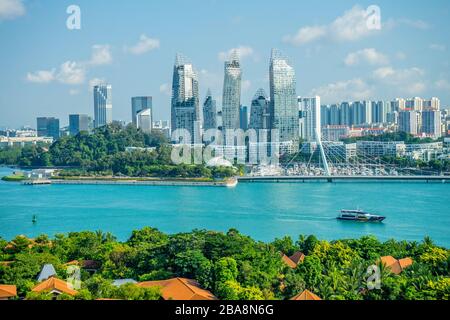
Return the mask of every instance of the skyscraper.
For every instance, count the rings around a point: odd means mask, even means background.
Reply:
[[[239,110],[240,126],[241,129],[246,130],[248,129],[249,121],[248,116],[248,107],[246,106],[241,105]]]
[[[376,102],[374,100],[372,103],[372,122],[375,123],[385,123],[386,121],[387,110],[387,106],[385,102],[384,101],[380,101]]]
[[[225,62],[224,73],[224,78],[222,112],[223,129],[236,129],[240,128],[240,119],[239,114],[240,108],[241,86],[241,70],[238,51],[234,50],[231,55],[229,60]]]
[[[112,85],[98,85],[94,87],[94,107],[95,129],[112,123]]]
[[[60,124],[59,119],[51,117],[38,117],[37,120],[37,131],[38,137],[51,137],[55,140],[57,140],[60,136]]]
[[[308,142],[315,142],[319,138],[320,138],[322,122],[321,119],[321,114],[323,110],[321,106],[320,96],[316,96],[314,97],[299,97],[298,100],[301,106],[301,109],[304,116],[304,132],[302,138]],[[316,136],[318,132],[319,136]]]
[[[279,136],[280,142],[284,142],[298,140],[299,136],[299,115],[297,98],[296,93],[296,82],[294,69],[286,57],[283,57],[279,50],[273,49],[271,55],[269,72],[270,88],[270,101],[271,129],[279,129]]]
[[[399,114],[398,119],[399,131],[409,133],[413,135],[417,135],[418,133],[418,114],[416,111],[410,110],[406,110],[404,111],[400,111]]]
[[[153,112],[152,105],[152,96],[142,96],[140,97],[132,97],[131,102],[132,123],[138,128],[146,132],[152,132],[153,117],[152,110]]]
[[[440,138],[442,134],[441,130],[441,112],[438,110],[426,110],[422,112],[422,125],[421,132],[427,135],[431,136],[435,138]]]
[[[92,130],[92,119],[90,116],[83,114],[71,114],[73,115],[69,115],[69,132],[72,136],[76,135],[80,132],[82,131],[89,132]]]
[[[216,100],[213,99],[212,95],[210,90],[208,88],[207,94],[205,100],[203,104],[203,118],[204,122],[203,127],[204,130],[213,129],[218,129],[219,126],[218,121],[218,112]]]
[[[190,137],[190,141],[186,141],[188,137],[184,137],[185,143],[192,143],[196,131],[200,136],[201,132],[201,111],[199,105],[198,77],[193,67],[192,63],[188,61],[186,57],[182,56],[181,54],[177,54],[173,74],[172,95],[171,110],[171,122],[172,130],[185,129],[189,132]]]
[[[257,130],[266,129],[270,129],[270,104],[269,99],[264,89],[259,89],[254,96],[252,100],[251,108],[250,113],[250,119],[249,128]]]
[[[340,105],[340,114],[341,124],[344,125],[351,127],[353,123],[352,116],[352,111],[351,104],[348,102],[342,102]]]

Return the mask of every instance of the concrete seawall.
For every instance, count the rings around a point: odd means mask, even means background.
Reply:
[[[160,186],[194,186],[217,187],[233,187],[237,185],[237,179],[232,179],[228,181],[186,181],[164,180],[149,180],[147,181],[129,180],[122,181],[118,180],[77,180],[59,180],[55,179],[50,182],[56,185],[127,185]]]

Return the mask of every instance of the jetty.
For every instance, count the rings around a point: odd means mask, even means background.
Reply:
[[[51,180],[43,179],[37,179],[35,180],[25,180],[23,183],[23,185],[33,186],[38,185],[48,185],[52,184],[52,182]]]

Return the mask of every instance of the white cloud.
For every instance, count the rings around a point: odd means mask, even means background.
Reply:
[[[380,29],[372,28],[368,28],[368,18],[372,13],[368,13],[366,9],[358,5],[354,5],[350,10],[345,11],[343,15],[338,17],[330,23],[321,25],[309,26],[305,26],[301,28],[293,35],[285,35],[283,38],[283,42],[298,46],[302,45],[321,39],[325,39],[338,42],[356,41],[378,33],[383,29],[389,29],[401,25],[405,25],[412,28],[424,30],[428,29],[429,25],[425,22],[421,20],[401,19],[391,19],[382,24]]]
[[[77,89],[70,89],[69,91],[69,95],[78,95],[79,94],[79,90]]]
[[[329,30],[332,36],[335,40],[342,41],[354,41],[372,34],[378,30],[369,29],[367,25],[367,14],[365,9],[359,6],[354,6],[353,8],[345,12],[343,16],[339,17],[329,26]]]
[[[144,33],[140,37],[139,41],[136,45],[129,47],[124,47],[125,51],[135,55],[140,55],[158,48],[160,47],[160,40],[155,38],[151,38],[147,37]]]
[[[27,81],[37,83],[49,83],[55,81],[69,85],[79,85],[85,82],[87,73],[91,67],[102,65],[111,64],[113,60],[109,45],[97,45],[92,46],[92,52],[90,60],[81,62],[71,61],[67,61],[61,64],[59,68],[54,68],[51,70],[42,70],[33,73],[29,72],[26,77]]]
[[[363,79],[359,78],[331,83],[312,90],[310,94],[313,95],[317,95],[321,97],[321,101],[325,103],[335,103],[341,101],[350,101],[357,100],[370,99],[373,95],[373,90]]]
[[[86,70],[81,65],[76,62],[72,61],[67,61],[60,65],[60,69],[56,77],[58,81],[65,84],[74,85],[82,84],[85,80]]]
[[[55,78],[55,69],[51,69],[53,70],[43,70],[37,71],[33,73],[27,73],[26,79],[28,82],[37,83],[42,83],[40,84],[48,83],[52,82]]]
[[[445,45],[441,44],[433,43],[435,44],[431,44],[430,43],[429,48],[436,51],[446,51],[446,49],[447,49]]]
[[[164,94],[168,96],[172,96],[170,95],[172,94],[170,85],[167,83],[163,83],[165,84],[161,84],[159,88],[159,91]]]
[[[392,87],[396,87],[398,91],[413,95],[418,95],[422,93],[426,89],[426,85],[424,79],[425,71],[419,68],[415,67],[403,69],[395,69],[391,67],[382,67],[374,70],[373,75],[374,80],[378,81],[379,84],[386,85]]]
[[[226,61],[231,55],[235,50],[238,54],[240,59],[242,60],[246,58],[254,55],[254,51],[252,47],[248,46],[238,46],[240,47],[230,49],[226,52],[219,52],[218,57],[219,61]]]
[[[367,48],[348,54],[344,62],[348,66],[353,66],[358,65],[361,63],[367,63],[371,65],[384,65],[389,63],[389,60],[387,56],[379,52],[373,48]]]
[[[283,37],[283,42],[298,46],[314,41],[323,37],[327,34],[327,26],[308,26],[299,29],[295,35],[287,35]]]
[[[102,65],[111,64],[113,60],[109,45],[94,45],[92,48],[92,53],[91,60],[87,63],[94,66],[98,65]]]
[[[26,10],[22,0],[0,0],[0,20],[14,19],[25,14]]]
[[[298,46],[312,42],[322,38],[326,38],[335,41],[355,41],[373,34],[379,32],[379,30],[373,29],[369,29],[367,23],[367,15],[366,10],[360,6],[356,5],[341,16],[336,18],[334,21],[327,25],[306,26],[299,29],[295,35],[287,35],[283,37],[283,42]]]
[[[33,73],[29,72],[26,77],[27,82],[45,84],[55,81],[65,84],[74,85],[78,85],[84,82],[85,80],[86,71],[85,68],[76,62],[70,61],[65,61],[59,68],[57,72],[56,69],[48,70],[43,70],[37,71]]]

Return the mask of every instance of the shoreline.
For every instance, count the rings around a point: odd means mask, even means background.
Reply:
[[[124,179],[122,180],[118,179],[112,180],[114,179],[51,179],[51,184],[60,185],[133,185],[156,186],[185,186],[226,187],[235,187],[238,183],[237,179],[234,178],[221,181],[206,181],[184,180],[165,180],[161,179],[149,180]]]

